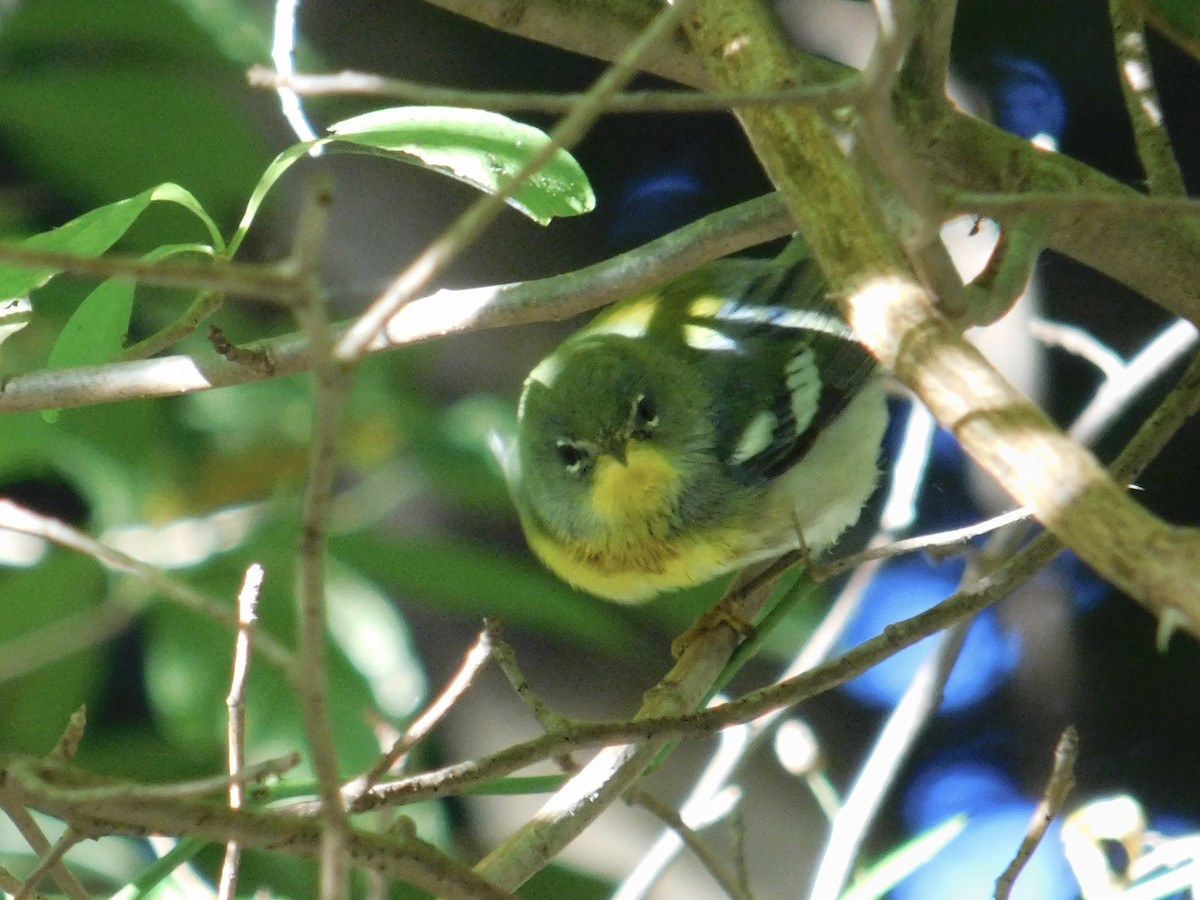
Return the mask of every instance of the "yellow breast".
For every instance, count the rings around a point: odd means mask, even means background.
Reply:
[[[567,582],[597,595],[622,602],[644,601],[663,591],[700,584],[727,570],[746,555],[746,530],[730,528],[676,531],[675,508],[680,488],[678,471],[654,448],[634,442],[629,445],[625,465],[612,457],[600,457],[589,502],[600,526],[591,541],[568,542],[528,529],[530,545],[547,566]]]

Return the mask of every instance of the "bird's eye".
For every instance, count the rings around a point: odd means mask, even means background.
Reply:
[[[642,393],[637,396],[633,404],[631,420],[633,435],[644,438],[648,437],[650,433],[659,423],[657,409],[652,400],[646,394]]]
[[[565,439],[558,439],[555,444],[558,455],[565,469],[572,474],[582,471],[589,459],[589,454],[586,448],[576,442]]]

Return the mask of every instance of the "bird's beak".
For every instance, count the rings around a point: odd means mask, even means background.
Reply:
[[[627,454],[628,448],[627,442],[620,438],[615,438],[604,450],[615,459],[618,463],[624,467],[628,466]]]

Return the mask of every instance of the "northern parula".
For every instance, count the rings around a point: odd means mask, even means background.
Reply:
[[[518,432],[503,461],[525,534],[534,552],[563,580],[602,597],[624,602],[644,600],[664,591],[700,584],[720,574],[802,545],[815,552],[825,547],[858,518],[877,481],[879,447],[887,422],[884,392],[875,364],[827,296],[826,281],[798,238],[775,260],[728,259],[714,262],[643,295],[619,302],[572,336],[536,366],[526,380],[518,408]]]

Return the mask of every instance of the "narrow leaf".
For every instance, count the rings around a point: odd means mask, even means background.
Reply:
[[[252,192],[245,211],[235,233],[229,243],[227,257],[231,258],[235,255],[245,237],[262,202],[268,192],[278,179],[300,158],[325,141],[298,143],[282,151],[266,168]]]
[[[157,188],[152,188],[134,196],[90,211],[50,231],[35,235],[22,242],[21,247],[61,252],[83,257],[96,257],[108,250],[127,231],[149,204]],[[0,300],[23,296],[31,290],[44,284],[61,270],[57,268],[32,269],[9,265],[0,265]]]
[[[208,231],[214,247],[217,248],[217,255],[224,255],[225,249],[224,240],[215,222],[191,192],[176,184],[168,182],[160,185],[153,190],[152,199],[156,201],[174,202],[189,210],[199,218]]]
[[[492,194],[505,185],[549,143],[549,137],[538,129],[496,113],[480,110],[429,106],[389,108],[354,117],[330,126],[336,141],[383,152],[410,163],[442,173]],[[590,211],[595,205],[594,193],[581,166],[566,150],[558,149],[540,171],[519,187],[507,203],[543,225],[556,216],[572,216]]]

